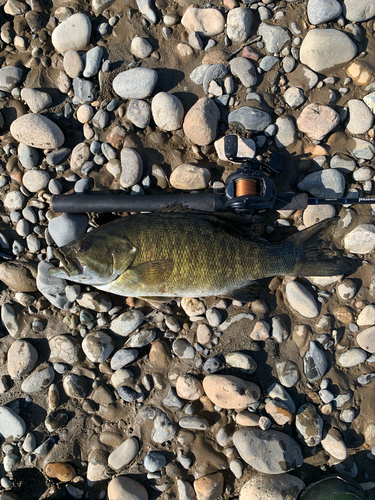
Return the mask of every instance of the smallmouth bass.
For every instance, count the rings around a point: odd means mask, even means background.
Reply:
[[[234,214],[216,214],[177,212],[160,212],[147,214],[137,214],[121,218],[106,224],[54,251],[54,255],[59,259],[61,267],[49,269],[51,274],[82,284],[87,284],[114,294],[133,297],[151,297],[155,300],[180,297],[226,296],[245,302],[251,299],[247,289],[255,280],[278,275],[309,276],[329,276],[341,274],[347,270],[347,265],[335,259],[335,254],[323,243],[322,236],[323,231],[333,225],[332,220],[326,220],[291,236],[281,243],[273,244],[256,239],[243,218]]]
[[[306,489],[300,497],[300,500],[364,500],[367,498],[365,493],[359,485],[352,484],[346,480],[339,477],[330,477],[328,476],[309,486]]]

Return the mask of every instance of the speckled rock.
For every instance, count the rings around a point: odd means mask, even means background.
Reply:
[[[210,182],[211,176],[209,170],[205,168],[193,164],[187,163],[183,163],[175,168],[172,173],[170,177],[170,182],[173,187],[177,189],[186,190],[205,189],[208,185],[209,180]]]
[[[253,14],[251,10],[247,8],[243,7],[239,7],[233,9],[228,12],[227,19],[227,35],[233,42],[237,42],[242,43],[246,41],[250,35],[251,30],[253,22]]]
[[[260,388],[255,384],[231,375],[216,375],[207,375],[203,381],[203,387],[206,394],[213,403],[222,408],[242,410],[259,399],[260,395]]]
[[[170,131],[180,129],[184,114],[184,109],[182,103],[175,95],[165,92],[158,92],[153,99],[151,103],[151,109],[153,118],[156,125],[163,130]]]
[[[64,135],[60,128],[53,122],[43,115],[32,113],[28,113],[18,118],[11,123],[10,131],[15,140],[26,145],[40,149],[52,149],[59,148],[64,143],[65,139]]]
[[[268,475],[258,474],[254,476],[242,486],[240,493],[239,500],[295,500],[298,498],[298,494],[306,487],[303,481],[297,477],[287,474],[282,474]]]
[[[11,345],[8,351],[7,356],[7,367],[9,375],[13,378],[18,379],[24,375],[30,372],[34,367],[38,359],[38,353],[34,346],[29,342],[24,339],[22,340],[15,340]]]
[[[108,485],[108,496],[109,500],[148,500],[148,494],[146,490],[143,485],[126,476],[117,476],[110,481]]]
[[[298,410],[296,415],[295,424],[300,437],[303,439],[307,446],[313,447],[319,444],[322,438],[323,424],[323,420],[317,412],[314,405],[310,404],[303,404]]]

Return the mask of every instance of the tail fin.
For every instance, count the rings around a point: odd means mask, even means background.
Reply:
[[[331,229],[331,234],[337,222],[338,217],[334,217],[320,222],[298,233],[294,234],[287,239],[287,242],[292,244],[295,248],[296,258],[295,266],[290,275],[299,276],[333,276],[345,273],[349,269],[349,265],[345,263],[340,255],[336,252],[330,249],[324,236],[323,232],[328,229]],[[332,241],[332,233],[331,235],[331,243]]]

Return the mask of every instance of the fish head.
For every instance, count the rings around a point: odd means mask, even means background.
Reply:
[[[101,234],[96,231],[92,232],[61,247],[53,250],[54,255],[59,261],[61,267],[48,269],[51,275],[83,284],[102,285],[112,282],[130,266],[135,257],[137,250],[128,239],[105,234]]]

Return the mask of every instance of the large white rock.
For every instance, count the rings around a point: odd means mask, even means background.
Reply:
[[[225,20],[224,17],[220,11],[214,8],[206,9],[192,8],[188,8],[181,20],[181,23],[185,28],[189,32],[195,31],[204,36],[216,36],[224,31]]]
[[[29,113],[24,115],[23,115],[13,121],[10,127],[10,131],[15,140],[26,145],[40,149],[52,149],[59,148],[64,143],[65,139],[63,132],[61,130],[56,124],[46,117],[39,114]]]
[[[287,474],[277,474],[273,475],[263,474],[257,474],[244,484],[240,492],[239,500],[295,500],[300,491],[304,490],[305,486],[303,481],[297,477]]]
[[[286,284],[286,296],[290,306],[302,316],[308,318],[314,318],[319,314],[319,310],[315,299],[309,291],[300,283],[296,281],[292,281]]]
[[[113,90],[121,97],[125,99],[143,99],[148,97],[152,92],[157,82],[158,76],[156,71],[152,69],[138,67],[119,73],[113,81]]]
[[[85,50],[88,46],[90,42],[91,32],[91,20],[84,14],[78,13],[71,16],[60,24],[53,30],[51,39],[53,45],[58,52],[63,53],[69,50]]]
[[[147,491],[144,486],[130,478],[125,476],[118,476],[111,480],[108,485],[108,496],[109,500],[148,500],[148,495]]]
[[[361,22],[369,20],[375,16],[375,4],[374,0],[344,0],[343,5],[343,13],[347,20],[354,22]]]
[[[161,92],[156,94],[152,101],[151,106],[152,115],[156,125],[163,130],[170,131],[179,129],[181,126],[184,114],[184,109],[182,103],[175,95],[165,92]]]
[[[360,225],[346,235],[345,234],[344,243],[345,249],[349,252],[359,254],[365,254],[373,252],[375,249],[375,227],[371,224],[360,224]]]
[[[108,465],[115,470],[118,470],[127,465],[134,459],[137,454],[139,450],[139,441],[134,437],[130,437],[132,438],[127,439],[110,454],[108,458]]]
[[[0,435],[5,439],[12,438],[10,439],[18,440],[22,438],[26,431],[26,425],[23,419],[19,416],[11,409],[5,406],[0,406]]]

